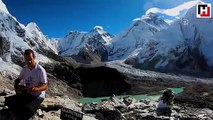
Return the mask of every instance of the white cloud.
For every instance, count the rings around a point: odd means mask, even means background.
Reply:
[[[160,13],[165,14],[169,16],[178,16],[181,12],[181,11],[189,9],[194,6],[199,2],[203,2],[199,0],[194,0],[196,1],[192,1],[186,2],[174,8],[168,9],[162,9],[154,7],[149,9],[149,10],[146,11],[146,14],[151,13],[149,12],[156,13]]]
[[[103,27],[101,26],[95,26],[94,29],[99,29],[103,30]]]
[[[141,20],[141,18],[136,18],[132,20],[133,22]]]

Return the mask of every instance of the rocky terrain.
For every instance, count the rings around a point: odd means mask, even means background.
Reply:
[[[60,111],[62,107],[66,107],[72,109],[83,112],[85,115],[86,119],[100,119],[113,120],[127,119],[138,120],[136,119],[152,120],[157,119],[159,120],[172,119],[165,116],[156,116],[155,112],[157,103],[156,101],[142,100],[135,100],[131,98],[112,98],[106,101],[99,103],[82,104],[77,100],[82,96],[92,97],[103,96],[111,96],[114,94],[120,95],[121,94],[125,95],[126,94],[146,94],[155,95],[157,91],[163,90],[167,88],[174,87],[183,87],[185,91],[175,96],[172,118],[202,120],[208,120],[212,119],[213,108],[212,104],[213,98],[213,86],[212,82],[210,82],[203,78],[203,82],[199,81],[190,81],[186,82],[188,78],[192,79],[193,77],[182,76],[180,75],[172,78],[168,78],[169,74],[164,73],[155,73],[156,76],[146,76],[145,72],[142,76],[131,75],[112,68],[108,68],[105,64],[83,65],[78,64],[78,67],[71,67],[71,61],[70,64],[61,62],[54,65],[50,64],[44,65],[49,74],[48,73],[49,84],[49,88],[47,92],[47,98],[41,106],[36,115],[33,119],[60,119]],[[0,82],[1,88],[1,101],[0,108],[3,109],[4,105],[4,97],[10,95],[14,94],[13,87],[13,80],[1,76]],[[2,117],[7,117],[7,116],[4,110],[1,110],[0,115]],[[105,75],[104,79],[95,76],[96,72],[103,76]],[[110,76],[116,76],[119,78],[114,81],[111,80]],[[121,91],[122,85],[123,83],[123,88],[127,88],[120,92],[116,92],[116,88]],[[58,71],[64,71],[61,73],[57,75]],[[94,80],[95,86],[91,84]],[[152,75],[151,72],[147,75]],[[72,80],[67,78],[72,77]],[[182,80],[184,77],[186,81]],[[118,80],[118,83],[115,81]]]
[[[83,120],[97,120],[95,119],[102,120],[172,120],[170,119],[177,120],[209,120],[213,119],[213,110],[212,110],[208,108],[197,108],[192,106],[184,105],[176,103],[173,106],[172,113],[170,117],[166,116],[157,116],[156,113],[156,107],[158,103],[154,101],[151,101],[147,99],[143,100],[139,100],[139,101],[132,98],[128,97],[119,98],[115,96],[109,98],[109,99],[99,103],[90,103],[82,104],[69,98],[67,95],[65,95],[61,96],[47,97],[43,102],[37,112],[33,117],[32,119],[35,120],[60,120],[61,108],[64,107],[83,113]],[[6,96],[14,95],[14,91],[10,91],[9,89],[2,89],[1,87],[0,96],[0,116],[1,120],[7,120],[11,117],[4,105],[4,101]]]
[[[41,105],[37,111],[37,113],[31,118],[34,120],[60,120],[60,117],[61,111],[60,111],[62,107],[66,107],[74,110],[80,112],[81,110],[81,104],[74,100],[70,98],[66,95],[62,95],[64,96],[60,96],[48,97],[43,101]],[[0,97],[0,116],[1,120],[7,120],[12,118],[11,114],[9,113],[8,108],[5,107],[4,104],[5,97],[10,96],[15,94],[15,91],[11,91],[8,89],[1,88]],[[89,115],[84,115],[83,119],[86,120],[95,120],[95,118],[93,117],[87,116]]]
[[[85,104],[83,107],[83,111],[86,113],[91,113],[95,114],[97,119],[104,120],[167,120],[176,119],[185,120],[189,120],[194,119],[192,120],[209,119],[213,119],[213,114],[212,116],[213,111],[207,108],[201,109],[194,108],[192,107],[188,107],[177,104],[176,103],[173,107],[172,115],[170,117],[166,116],[157,116],[156,113],[156,107],[158,103],[154,101],[144,100],[142,100],[138,101],[132,98],[128,97],[122,98],[112,97],[106,101],[100,102],[102,103],[97,103]]]

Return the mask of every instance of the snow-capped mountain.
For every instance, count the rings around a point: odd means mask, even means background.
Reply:
[[[42,49],[41,48],[46,50],[50,50],[57,54],[57,50],[55,46],[54,45],[54,41],[51,41],[44,35],[43,34],[39,28],[36,24],[37,23],[29,23],[25,28],[25,29],[27,32],[25,33],[27,37],[25,38],[27,39],[31,39],[32,42],[36,42],[31,44],[36,44],[32,46],[34,47],[33,48],[38,50]]]
[[[112,35],[104,31],[104,29],[100,26],[95,26],[94,29],[89,32],[86,32],[72,31],[62,39],[58,39],[59,50],[59,54],[63,56],[79,56],[83,55],[80,53],[85,53],[84,51],[90,52],[88,53],[94,54],[94,53],[100,56],[102,60],[107,60],[108,55],[106,46],[109,44],[112,38]]]
[[[156,34],[149,38],[149,40],[145,42],[143,46],[140,48],[139,53],[136,58],[130,57],[126,60],[126,63],[130,63],[139,68],[146,69],[160,69],[175,70],[179,69],[184,70],[207,70],[208,68],[213,66],[213,54],[209,52],[213,50],[212,44],[213,46],[213,40],[212,36],[213,32],[213,18],[207,19],[197,19],[195,13],[196,9],[196,5],[195,7],[190,8],[182,18],[176,20],[173,24],[169,25],[167,29],[164,29],[156,33]]]
[[[208,65],[213,66],[213,54],[209,51],[213,51],[213,36],[212,38],[213,34],[213,18],[205,19],[198,19],[195,17],[196,15],[194,11],[197,9],[194,6],[193,8],[189,10],[185,17],[185,19],[189,20],[190,23],[194,25],[197,29],[197,30],[201,37],[202,38],[201,41],[200,49],[201,51],[204,55],[207,61]],[[185,35],[187,33],[186,31]]]
[[[162,19],[158,17],[158,15],[151,13],[148,14],[141,17],[143,18],[139,18],[135,19],[133,24],[126,30],[120,34],[113,38],[109,49],[109,60],[113,60],[124,59],[128,57],[130,55],[136,56],[138,53],[137,51],[142,47],[145,41],[149,40],[149,38],[156,34],[158,32],[168,27],[168,24]],[[132,54],[133,52],[134,54],[134,55]]]
[[[6,6],[2,1],[2,0],[0,2],[0,8],[1,12],[3,12],[9,14],[10,14],[7,9]]]
[[[30,23],[26,26],[25,26],[17,21],[16,18],[11,15],[8,11],[4,3],[0,0],[0,51],[0,64],[2,65],[6,65],[5,69],[6,67],[10,71],[16,65],[13,63],[20,64],[23,54],[24,50],[31,48],[32,49],[36,51],[37,61],[46,62],[50,62],[52,61],[45,56],[50,52],[57,54],[57,52],[48,38],[43,35],[38,26],[34,23]],[[6,70],[2,67],[1,66],[1,70],[5,71]],[[19,68],[17,67],[16,67],[14,68]]]
[[[173,23],[174,21],[183,17],[184,17],[188,10],[193,7],[197,5],[197,3],[205,3],[199,0],[192,0],[190,1],[189,1],[177,6],[177,7],[167,9],[163,9],[155,7],[148,9],[145,14],[153,13],[157,14],[169,24]]]
[[[172,70],[177,69],[185,69],[206,70],[209,66],[213,66],[213,55],[208,52],[213,50],[213,41],[212,37],[213,25],[212,19],[197,19],[195,15],[195,5],[199,2],[204,3],[201,1],[190,1],[171,9],[150,8],[141,18],[134,19],[133,23],[130,27],[114,37],[108,33],[100,26],[94,27],[91,31],[87,32],[72,31],[63,38],[52,39],[50,40],[44,35],[35,23],[30,23],[26,26],[23,25],[16,20],[8,11],[4,3],[0,0],[0,56],[0,63],[5,64],[7,62],[19,64],[22,55],[25,49],[30,48],[36,51],[37,60],[44,62],[51,62],[51,60],[46,57],[49,52],[61,55],[62,56],[70,56],[78,60],[76,61],[90,63],[89,61],[124,60],[126,64],[130,64],[135,67],[145,69],[168,69]],[[168,23],[168,20],[173,21]]]

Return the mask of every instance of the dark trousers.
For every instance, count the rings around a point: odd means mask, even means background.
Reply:
[[[16,95],[10,96],[5,99],[5,105],[7,105],[11,111],[13,111],[20,117],[24,120],[28,120],[29,119],[33,116],[40,105],[43,101],[44,100],[43,98],[34,96],[28,93],[23,92],[23,93]]]
[[[169,108],[157,108],[157,115],[160,116],[171,116],[172,111],[171,108],[172,107],[167,107]]]

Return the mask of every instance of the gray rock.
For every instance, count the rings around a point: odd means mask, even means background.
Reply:
[[[3,37],[0,35],[0,57],[1,57],[6,53],[8,52],[10,47],[10,43],[8,39],[7,41],[7,38]]]

